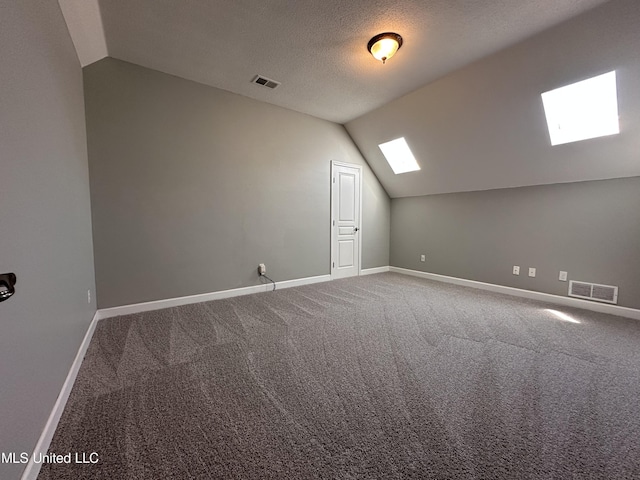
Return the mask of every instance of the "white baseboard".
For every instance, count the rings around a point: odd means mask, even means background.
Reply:
[[[329,281],[331,280],[331,275],[327,274],[323,275],[303,278],[277,282],[277,289],[281,289],[288,288],[305,285],[319,283]],[[267,289],[268,291],[273,287],[267,284]]]
[[[22,480],[36,480],[40,471],[42,464],[34,462],[35,456],[41,454],[43,455],[47,453],[54,434],[65,407],[81,365],[89,345],[99,319],[98,312],[96,312],[87,330],[76,355],[60,392],[41,435],[22,475]]]
[[[215,300],[250,294],[269,291],[274,287],[272,283],[214,292],[160,300],[103,309],[98,310],[97,314],[99,319],[103,319],[118,316],[150,311]],[[332,280],[329,274],[317,276],[276,282],[276,289],[283,289],[298,286],[322,282]]]
[[[97,310],[98,318],[102,319],[131,314],[157,310],[191,304],[210,301],[244,295],[268,291],[270,291],[273,287],[271,283],[266,284],[193,295],[160,300],[120,306]],[[289,280],[276,282],[276,289],[282,289],[328,281],[331,281],[331,274]],[[390,266],[385,266],[361,270],[360,275],[367,275],[379,273],[389,272]]]
[[[360,270],[360,276],[375,274],[389,272],[391,267],[387,266],[383,266],[381,267],[377,267],[365,269]]]
[[[516,296],[526,298],[538,300],[561,305],[573,307],[640,320],[640,310],[614,305],[598,303],[580,299],[533,291],[493,284],[436,274],[391,266],[389,271],[402,274],[448,283]]]

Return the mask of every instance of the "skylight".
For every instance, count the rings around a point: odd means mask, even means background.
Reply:
[[[404,137],[399,138],[379,145],[379,146],[387,161],[391,167],[395,174],[405,173],[420,170],[420,168]]]
[[[543,93],[542,98],[552,146],[562,144],[619,133],[619,126],[616,81],[616,72],[612,71],[583,81]]]

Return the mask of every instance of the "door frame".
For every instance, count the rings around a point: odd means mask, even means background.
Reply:
[[[331,160],[330,191],[330,220],[329,224],[330,242],[330,257],[329,262],[331,279],[333,279],[334,273],[334,256],[335,252],[334,245],[334,229],[335,225],[334,210],[335,167],[339,166],[357,169],[359,172],[359,193],[358,206],[359,210],[358,223],[358,232],[359,236],[358,245],[358,271],[357,275],[361,276],[362,264],[362,222],[363,212],[362,208],[363,188],[363,166],[358,164],[353,164],[341,161]]]

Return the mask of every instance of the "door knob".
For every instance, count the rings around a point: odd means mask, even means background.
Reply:
[[[10,298],[15,292],[16,275],[13,273],[0,274],[0,277],[0,302],[4,301]],[[6,290],[1,290],[3,286]]]
[[[354,232],[358,232],[359,230],[359,228],[358,227],[354,227]]]

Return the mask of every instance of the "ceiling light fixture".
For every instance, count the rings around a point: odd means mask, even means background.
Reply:
[[[399,34],[391,32],[386,32],[374,36],[368,43],[367,48],[374,58],[383,62],[383,64],[397,52],[403,43],[403,39]]]

